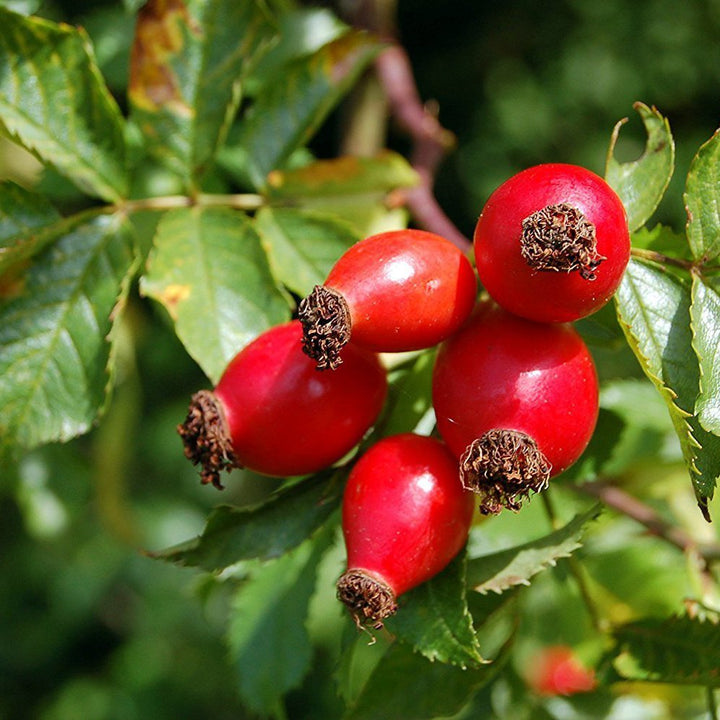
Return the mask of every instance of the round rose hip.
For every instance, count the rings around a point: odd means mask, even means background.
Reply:
[[[579,458],[592,436],[598,415],[598,382],[594,362],[582,338],[570,324],[537,323],[513,315],[491,302],[484,302],[460,330],[440,346],[434,366],[432,396],[439,433],[459,459],[461,481],[479,495],[481,513],[494,515],[506,507],[516,511],[525,497],[546,487],[549,479],[566,469]]]
[[[594,312],[607,303],[619,285],[630,257],[630,238],[624,206],[616,193],[601,177],[584,168],[567,164],[543,164],[522,171],[509,179],[493,192],[483,209],[474,231],[474,250],[478,274],[482,284],[495,301],[509,311],[526,318],[543,322],[564,322],[577,320]]]

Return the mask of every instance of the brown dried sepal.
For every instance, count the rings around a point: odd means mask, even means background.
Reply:
[[[595,270],[605,258],[597,252],[596,228],[580,210],[566,203],[547,206],[522,220],[521,253],[528,264],[537,270],[563,272],[578,271],[583,279],[592,280],[596,278]]]
[[[349,340],[351,332],[351,316],[347,302],[341,293],[331,288],[316,285],[308,296],[301,301],[298,307],[298,316],[303,328],[303,350],[311,358],[316,361],[318,370],[334,369],[343,363],[339,353]]]
[[[360,630],[369,627],[378,630],[383,627],[383,621],[397,611],[397,605],[395,593],[388,585],[361,570],[351,569],[344,573],[337,582],[337,598],[346,605],[355,623]]]
[[[185,456],[195,465],[202,464],[201,480],[203,484],[210,484],[219,489],[223,489],[220,479],[220,472],[231,470],[239,465],[232,449],[231,440],[222,408],[213,393],[203,389],[192,396],[187,417],[184,423],[178,425],[177,430],[183,441]]]
[[[548,486],[551,466],[532,438],[524,433],[512,430],[493,429],[489,431],[468,446],[460,459],[460,478],[463,486],[479,495],[480,501],[479,508],[482,514],[499,514],[504,507],[515,512],[519,510],[523,501],[532,492],[540,492]]]

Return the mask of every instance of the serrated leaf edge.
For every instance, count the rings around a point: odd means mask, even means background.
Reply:
[[[472,636],[472,654],[466,653],[474,662],[472,666],[476,667],[484,664],[488,664],[493,661],[483,658],[477,636],[474,630],[473,619],[468,607],[467,602],[463,592],[462,601],[463,599],[462,619],[468,621]],[[467,650],[464,642],[456,636],[452,629],[446,621],[444,614],[441,612],[436,614],[442,625],[442,633],[445,638],[450,639],[453,644],[458,645],[465,650]],[[468,668],[468,665],[454,662],[452,658],[448,658],[442,653],[431,651],[425,652],[420,648],[414,647],[413,649],[419,652],[432,661],[438,660],[456,665],[464,670]],[[467,564],[467,558],[465,555],[462,561],[462,580],[464,584],[465,572]],[[432,584],[428,589],[433,607],[435,606],[435,594]]]
[[[615,158],[614,152],[622,126],[628,122],[629,118],[623,118],[616,123],[611,134],[610,142],[606,156],[605,175],[607,176],[611,167],[622,168],[627,176],[634,168],[639,166],[652,151],[654,146],[650,144],[651,137],[649,128],[651,120],[660,120],[669,139],[672,159],[672,167],[662,187],[654,206],[641,221],[634,223],[634,227],[628,228],[632,232],[642,227],[652,214],[656,210],[666,191],[674,172],[675,146],[668,119],[663,116],[654,105],[650,106],[638,101],[633,104],[633,109],[639,114],[646,132],[646,140],[642,154],[635,160],[620,164]]]
[[[707,432],[713,434],[717,434],[705,427],[697,411],[697,403],[705,393],[706,389],[704,386],[704,371],[702,359],[698,348],[695,342],[697,335],[696,325],[697,327],[695,306],[696,290],[698,283],[705,284],[701,277],[697,274],[693,274],[692,281],[690,313],[690,325],[692,336],[692,347],[698,360],[699,372],[699,390],[696,402],[694,416],[697,417],[699,425]],[[711,288],[706,287],[707,292],[716,292]]]
[[[530,579],[549,567],[555,567],[559,559],[570,557],[574,551],[582,547],[580,540],[585,525],[597,519],[602,511],[602,506],[598,503],[582,514],[578,514],[563,527],[553,531],[551,535],[565,530],[573,523],[579,523],[578,538],[573,540],[568,549],[560,551],[553,557],[543,561],[528,576],[506,584],[495,587],[484,587],[488,582],[475,586],[468,586],[475,592],[486,595],[491,591],[498,595],[514,587],[531,585]],[[499,551],[500,552],[514,551],[518,554],[524,551],[533,549],[538,540],[533,540],[518,546]],[[482,559],[483,555],[473,559]]]
[[[682,453],[693,481],[693,488],[700,508],[705,518],[709,518],[707,507],[708,498],[703,497],[699,494],[695,482],[695,478],[701,478],[702,474],[696,465],[697,453],[693,449],[700,450],[702,446],[695,436],[694,431],[688,420],[693,414],[683,409],[676,403],[677,393],[660,378],[650,370],[648,357],[640,350],[638,337],[633,333],[631,326],[623,319],[616,300],[616,305],[618,322],[632,350],[639,362],[644,373],[656,388],[665,402],[668,408],[671,420],[680,441]]]

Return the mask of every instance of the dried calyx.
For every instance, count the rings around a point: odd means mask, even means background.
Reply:
[[[577,270],[584,279],[593,281],[596,277],[595,270],[605,258],[597,252],[596,227],[576,208],[566,203],[545,206],[522,220],[521,252],[523,257],[532,268],[545,271],[568,272]]]
[[[342,363],[340,355],[341,349],[349,341],[351,332],[351,318],[348,304],[340,292],[324,286],[315,286],[311,293],[302,300],[298,307],[298,316],[303,328],[303,351],[315,361],[319,370],[334,369]]]
[[[344,573],[337,582],[337,596],[348,608],[358,628],[363,629],[369,627],[379,630],[383,627],[383,620],[395,613],[397,609],[396,596],[392,589],[385,583],[361,570],[351,569]]]
[[[212,391],[203,390],[192,396],[186,421],[178,426],[177,430],[183,441],[185,456],[195,465],[202,465],[201,479],[203,484],[211,484],[219,489],[223,489],[220,479],[220,472],[229,471],[239,466],[232,449],[231,441],[222,408]]]
[[[505,508],[515,511],[519,510],[523,500],[533,492],[539,492],[547,487],[550,475],[551,466],[532,438],[524,433],[512,430],[495,429],[489,431],[468,446],[460,459],[460,478],[464,487],[476,493],[480,500],[479,508],[482,514],[497,514]]]

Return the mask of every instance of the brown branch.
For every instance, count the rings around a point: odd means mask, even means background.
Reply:
[[[670,523],[661,517],[654,509],[617,487],[602,481],[585,482],[574,487],[575,489],[600,500],[606,505],[641,524],[652,534],[670,543],[684,552],[695,553],[701,557],[707,565],[720,559],[720,543],[700,543],[682,529]]]
[[[441,125],[435,112],[421,101],[410,62],[406,52],[396,39],[396,0],[358,0],[344,7],[346,19],[353,25],[370,31],[389,42],[389,46],[379,54],[375,61],[375,78],[379,84],[387,107],[383,106],[374,95],[371,85],[364,88],[364,104],[371,105],[368,114],[383,112],[383,121],[386,109],[412,141],[411,164],[418,174],[419,184],[413,188],[393,193],[389,200],[390,205],[407,207],[417,225],[447,238],[465,253],[469,253],[472,247],[471,241],[459,230],[439,205],[433,190],[437,170],[444,157],[456,144],[455,136]],[[377,127],[363,132],[357,126],[367,126],[369,122],[367,115],[352,123],[350,143],[345,147],[364,147],[378,137]],[[361,112],[356,105],[353,111]]]
[[[382,52],[375,61],[376,72],[387,99],[390,112],[403,130],[407,132],[413,142],[411,165],[419,175],[419,185],[403,192],[403,201],[419,226],[445,237],[467,254],[472,246],[470,240],[462,234],[439,205],[433,191],[434,181],[437,169],[447,152],[455,146],[455,137],[451,132],[442,127],[436,116],[420,99],[407,53],[400,45],[394,44]]]

